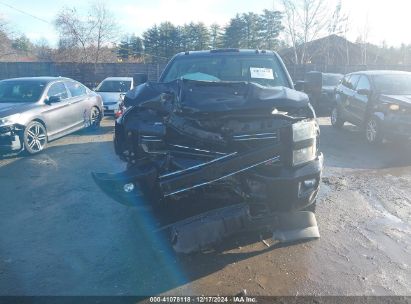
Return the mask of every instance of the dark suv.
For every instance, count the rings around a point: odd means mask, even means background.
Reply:
[[[398,71],[364,71],[362,72],[357,72],[346,75],[336,90],[336,102],[331,114],[331,122],[333,126],[340,128],[347,122],[363,127],[365,138],[370,143],[381,143],[384,138],[390,139],[395,138],[407,139],[411,138],[411,73]]]
[[[190,235],[190,244],[195,241],[201,247],[245,226],[252,219],[268,216],[274,212],[288,212],[302,210],[313,210],[319,187],[323,158],[318,149],[319,130],[314,113],[306,94],[295,91],[289,75],[280,57],[275,52],[233,49],[179,53],[166,66],[159,83],[148,82],[127,93],[124,100],[127,110],[115,123],[115,151],[128,165],[127,171],[119,174],[94,174],[94,179],[105,192],[119,202],[137,205],[144,201],[163,213],[172,222],[186,220],[177,228],[181,243],[182,235]],[[265,220],[273,225],[275,220]]]

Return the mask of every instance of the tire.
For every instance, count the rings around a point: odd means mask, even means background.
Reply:
[[[366,141],[370,144],[377,145],[382,143],[383,141],[383,132],[381,124],[381,122],[377,117],[373,116],[370,116],[366,121],[364,129],[364,133]]]
[[[315,213],[316,209],[316,205],[317,201],[315,200],[312,204],[303,209],[302,211],[309,211]]]
[[[340,110],[339,110],[337,105],[334,105],[331,111],[330,118],[332,126],[338,129],[341,129],[343,126],[345,122],[346,121],[342,120]]]
[[[31,155],[36,154],[40,152],[46,148],[47,144],[47,134],[46,129],[44,125],[37,121],[31,121],[26,127],[23,134],[24,146],[26,152]]]
[[[90,124],[89,128],[93,130],[99,129],[102,118],[102,114],[100,110],[96,107],[92,107],[90,111]]]

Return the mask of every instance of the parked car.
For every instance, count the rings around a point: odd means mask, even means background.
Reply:
[[[314,107],[318,111],[328,111],[327,116],[332,108],[334,103],[335,91],[336,88],[339,84],[344,75],[336,73],[324,73],[316,71],[310,71],[305,74],[304,81],[300,81],[298,89],[304,91],[310,97],[310,102]]]
[[[384,138],[390,139],[394,138],[411,139],[411,73],[399,71],[364,71],[349,74],[344,77],[341,84],[336,88],[336,102],[331,114],[331,122],[334,127],[341,128],[345,122],[349,122],[363,128],[366,141],[370,143],[381,143]]]
[[[163,225],[171,223],[170,239],[176,251],[187,253],[201,249],[247,227],[267,223],[273,224],[285,219],[295,224],[311,223],[296,234],[294,226],[289,237],[319,237],[317,227],[311,227],[313,212],[297,213],[291,211],[306,210],[313,211],[319,187],[323,161],[323,157],[318,148],[319,129],[315,118],[315,114],[306,94],[294,90],[291,79],[281,59],[275,52],[231,49],[209,51],[187,52],[178,54],[169,62],[161,76],[159,83],[148,82],[127,93],[124,102],[128,109],[115,123],[115,151],[128,165],[127,171],[117,174],[93,173],[93,177],[102,190],[120,203],[136,205],[146,200],[161,215]],[[305,217],[311,219],[306,223],[300,216]]]
[[[101,97],[80,83],[69,78],[55,77],[31,77],[10,79],[0,81],[0,151],[3,153],[27,151],[30,155],[42,151],[50,141],[86,127],[97,128],[100,124],[103,113],[103,107]]]
[[[101,82],[94,90],[102,97],[105,115],[116,115],[121,109],[121,104],[123,100],[125,93],[132,89],[134,85],[133,81],[133,77],[108,77]]]

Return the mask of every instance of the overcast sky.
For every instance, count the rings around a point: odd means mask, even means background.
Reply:
[[[280,8],[278,0],[145,0],[106,0],[107,5],[114,14],[124,33],[133,33],[140,35],[146,29],[156,23],[168,21],[178,25],[192,21],[196,22],[201,21],[208,25],[214,23],[225,25],[236,13],[253,12],[259,13],[264,9]],[[350,26],[349,39],[354,41],[359,35],[367,20],[369,29],[369,41],[379,45],[385,40],[387,44],[397,46],[402,43],[411,44],[411,36],[409,32],[411,25],[410,11],[411,7],[411,0],[392,0],[388,1],[366,0],[342,0],[343,8],[350,17]],[[10,29],[17,33],[23,33],[33,41],[43,38],[47,39],[54,46],[58,38],[52,23],[54,18],[63,6],[76,7],[82,11],[86,11],[90,2],[81,0],[0,0],[0,14],[8,21]],[[51,23],[45,22],[18,11],[23,11]],[[326,0],[331,8],[337,0]],[[4,4],[12,5],[15,9],[11,8]]]

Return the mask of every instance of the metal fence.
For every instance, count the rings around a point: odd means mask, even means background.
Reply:
[[[154,81],[158,79],[165,65],[159,64],[116,63],[83,64],[81,63],[60,63],[38,62],[0,62],[0,79],[20,77],[49,76],[57,76],[68,77],[77,80],[91,88],[94,87],[106,77],[116,77],[114,76],[130,77],[137,73],[147,73],[149,80]]]
[[[0,79],[20,77],[45,76],[62,76],[71,78],[81,82],[91,88],[96,86],[100,82],[107,77],[123,76],[124,77],[131,76],[135,73],[147,73],[150,81],[157,81],[166,64],[150,64],[128,63],[102,63],[96,64],[74,63],[27,62],[0,62]],[[311,71],[316,71],[345,74],[351,72],[363,70],[396,70],[411,71],[411,65],[352,65],[340,66],[315,64],[297,65],[288,64],[287,68],[293,80],[303,80],[306,72]]]

